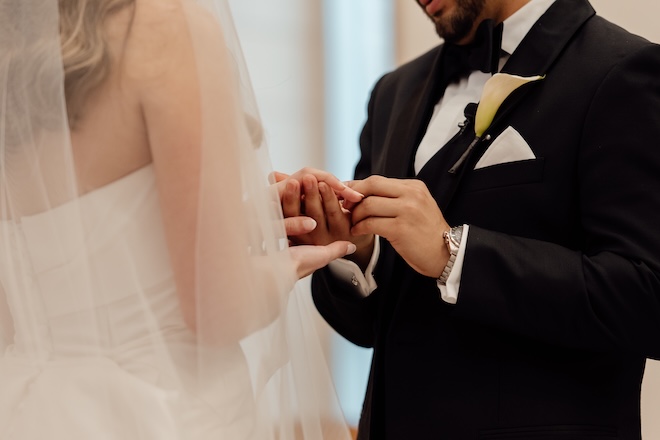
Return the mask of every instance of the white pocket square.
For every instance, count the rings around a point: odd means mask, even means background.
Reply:
[[[499,164],[525,160],[536,159],[535,155],[527,143],[517,130],[509,126],[494,140],[484,154],[477,163],[474,169],[478,169]]]

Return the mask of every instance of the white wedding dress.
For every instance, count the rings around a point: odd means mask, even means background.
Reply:
[[[113,439],[235,439],[254,438],[254,410],[249,376],[239,344],[222,348],[214,357],[217,381],[198,384],[196,338],[186,327],[181,315],[165,242],[153,167],[149,165],[123,178],[45,213],[22,218],[19,224],[2,222],[2,236],[19,236],[26,251],[22,261],[0,261],[0,277],[12,316],[22,318],[22,309],[39,310],[38,316],[30,316],[28,325],[16,325],[14,340],[0,359],[0,439],[40,440]],[[22,275],[32,284],[22,289],[30,298],[17,297],[18,293],[8,288],[17,267],[31,267],[31,273]],[[83,234],[66,220],[75,217],[70,210],[77,210],[83,221]],[[95,292],[86,292],[87,286],[95,286]]]
[[[272,171],[251,86],[226,0],[62,2],[55,0],[19,0],[0,8],[0,440],[345,440],[349,438],[316,328],[309,292],[298,290],[276,188],[268,178]],[[65,73],[65,59],[77,66],[81,60],[64,56],[87,18],[86,2],[110,8],[90,15],[116,13],[118,29],[108,25],[107,53],[111,75],[92,92],[82,87],[79,95],[99,98],[98,107],[69,106],[77,95],[66,94],[82,75],[100,75],[87,70]],[[134,163],[147,142],[155,162],[81,196],[81,190]],[[76,24],[69,39],[63,42],[61,32],[67,19]],[[103,52],[72,51],[87,61]],[[191,67],[172,76],[179,65]],[[165,96],[177,105],[160,104]],[[72,129],[81,120],[95,121]],[[86,117],[77,120],[76,108]]]

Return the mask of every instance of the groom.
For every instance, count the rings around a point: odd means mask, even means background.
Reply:
[[[598,17],[587,0],[417,0],[445,43],[382,78],[374,87],[360,141],[361,155],[352,187],[366,196],[348,215],[327,186],[309,175],[289,184],[283,198],[284,215],[304,213],[316,219],[318,228],[298,241],[320,243],[351,236],[359,251],[314,273],[313,297],[320,313],[343,336],[358,345],[375,348],[359,431],[359,439],[590,439],[640,440],[640,385],[646,359],[660,356],[660,48]],[[473,150],[475,108],[493,67],[511,75],[544,77],[511,92]]]

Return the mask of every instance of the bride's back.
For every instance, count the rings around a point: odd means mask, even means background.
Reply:
[[[180,0],[135,0],[124,1],[122,7],[104,17],[102,23],[88,23],[90,29],[99,25],[108,57],[97,61],[106,72],[101,81],[82,97],[76,96],[79,91],[84,91],[87,85],[71,82],[68,88],[67,100],[74,103],[69,105],[71,139],[80,193],[86,193],[123,177],[153,161],[147,122],[144,104],[158,94],[163,105],[191,105],[195,101],[176,102],[183,90],[159,89],[158,82],[165,72],[170,72],[182,63],[194,64],[194,58],[183,54],[192,52],[187,30],[187,19]],[[187,81],[190,87],[195,87],[195,79],[189,75],[181,81]],[[194,127],[195,120],[180,121]],[[179,69],[183,77],[189,69]],[[117,0],[100,0],[111,4]],[[197,114],[192,109],[189,114]]]
[[[237,259],[235,253],[249,249],[248,238],[256,235],[247,232],[242,191],[225,191],[232,185],[243,185],[246,173],[241,168],[242,161],[255,168],[254,179],[262,177],[255,173],[259,166],[251,161],[253,146],[240,96],[236,62],[228,50],[221,25],[212,12],[193,0],[134,0],[134,3],[103,19],[103,38],[109,53],[108,73],[77,108],[70,103],[76,103],[75,89],[68,96],[72,147],[80,193],[89,193],[152,163],[163,229],[182,311],[186,324],[192,329],[198,329],[198,310],[214,314],[207,322],[220,323],[212,332],[231,342],[269,320],[270,315],[254,320],[229,311],[239,309],[249,315],[251,308],[236,303],[253,301],[250,296],[236,297],[229,292],[245,291],[245,278],[252,268],[252,258]],[[203,263],[211,267],[219,261],[231,261],[239,270],[209,272],[209,276],[201,276],[197,257],[204,254]],[[255,182],[255,192],[261,200],[254,205],[265,206],[272,201],[265,183]],[[198,307],[199,297],[212,298],[218,305]],[[275,267],[269,268],[254,284],[266,283]],[[285,280],[282,292],[289,291],[291,280]],[[224,295],[217,294],[217,285],[222,285]],[[233,215],[226,216],[228,206]],[[261,287],[249,291],[263,292]]]

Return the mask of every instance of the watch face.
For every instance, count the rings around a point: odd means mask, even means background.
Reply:
[[[450,230],[451,239],[455,242],[455,243],[460,244],[461,241],[463,228],[461,227],[455,227]]]

